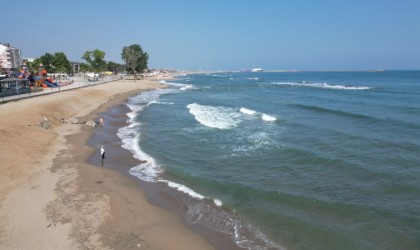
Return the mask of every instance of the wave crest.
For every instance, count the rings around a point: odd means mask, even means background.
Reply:
[[[364,86],[343,85],[339,85],[324,83],[313,83],[302,81],[304,82],[274,82],[271,84],[282,85],[286,85],[300,87],[306,87],[321,88],[328,89],[347,90],[367,90],[372,89],[372,87]]]
[[[255,110],[251,110],[246,108],[243,108],[243,107],[239,109],[240,112],[246,114],[251,115],[256,114],[256,111]]]
[[[231,108],[210,106],[202,105],[195,103],[186,105],[189,111],[195,118],[199,123],[207,127],[221,129],[230,129],[236,127],[240,123],[239,114],[235,112],[235,110]]]
[[[277,118],[273,116],[266,114],[262,114],[261,117],[261,119],[265,121],[269,121],[272,122],[277,120]]]

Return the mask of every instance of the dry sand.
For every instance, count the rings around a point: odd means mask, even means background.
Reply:
[[[95,150],[85,145],[92,129],[85,125],[62,123],[63,118],[68,121],[77,118],[84,120],[96,118],[96,112],[103,111],[115,104],[123,102],[127,97],[141,91],[162,87],[159,83],[148,81],[118,81],[100,85],[7,103],[0,105],[0,249],[213,249],[211,245],[199,235],[186,228],[179,217],[149,203],[135,181],[117,172],[87,164],[85,159]],[[45,117],[52,126],[49,130],[38,125]]]

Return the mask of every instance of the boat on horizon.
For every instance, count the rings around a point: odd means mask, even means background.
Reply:
[[[255,68],[251,69],[240,69],[240,72],[263,72],[263,69],[261,68]]]

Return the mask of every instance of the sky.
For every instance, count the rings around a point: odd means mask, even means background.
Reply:
[[[105,60],[122,63],[121,52],[123,47],[138,43],[149,55],[149,68],[162,68],[184,70],[234,70],[259,67],[264,69],[295,70],[369,70],[373,69],[396,70],[420,70],[420,1],[416,0],[261,0],[123,0],[116,1],[105,0],[21,0],[1,2],[2,28],[0,32],[0,42],[21,49],[23,57],[38,57],[46,53],[64,52],[71,61],[83,61],[81,57],[85,51],[99,49],[106,53]]]

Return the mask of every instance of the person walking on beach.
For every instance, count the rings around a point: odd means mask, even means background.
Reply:
[[[105,155],[105,151],[104,146],[101,146],[101,151],[100,149],[101,157],[101,166],[105,165],[104,164]]]
[[[104,121],[103,117],[100,117],[99,120],[99,126],[103,127],[104,125]]]

